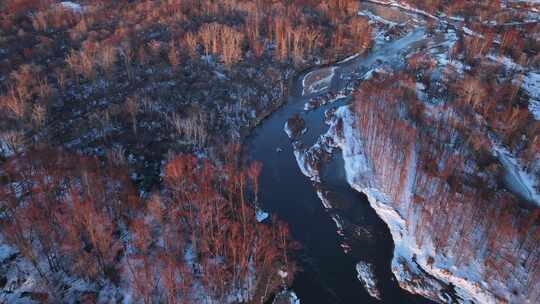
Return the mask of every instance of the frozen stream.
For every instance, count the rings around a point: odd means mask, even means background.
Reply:
[[[329,128],[324,122],[324,111],[349,103],[347,96],[308,112],[304,110],[304,103],[315,95],[321,95],[342,90],[353,80],[382,64],[391,64],[395,67],[402,63],[404,55],[423,45],[425,34],[422,29],[418,29],[395,41],[376,46],[368,57],[355,57],[329,68],[321,67],[333,73],[333,77],[321,77],[322,81],[330,81],[327,85],[318,83],[312,94],[303,85],[304,76],[317,70],[305,71],[292,82],[288,102],[265,120],[260,125],[247,140],[246,153],[249,159],[259,161],[264,165],[260,181],[260,196],[262,208],[277,215],[289,224],[293,236],[302,246],[298,259],[300,268],[293,283],[293,289],[303,303],[374,303],[379,302],[370,296],[357,277],[356,264],[361,261],[373,264],[383,303],[425,303],[429,301],[402,291],[393,278],[390,267],[393,249],[393,242],[389,231],[385,224],[370,206],[365,196],[351,189],[346,180],[340,153],[335,153],[332,159],[322,167],[320,187],[328,194],[332,208],[324,208],[316,192],[316,185],[307,177],[302,174],[293,154],[292,142],[283,130],[285,122],[296,113],[306,122],[307,131],[299,138],[304,144],[311,145]]]

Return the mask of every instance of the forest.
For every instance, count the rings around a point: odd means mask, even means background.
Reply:
[[[7,244],[7,260],[24,268],[16,281],[1,279],[4,290],[17,290],[29,277],[36,282],[35,287],[20,296],[39,302],[79,301],[87,303],[117,301],[148,303],[254,302],[262,304],[294,279],[295,266],[292,253],[297,248],[285,224],[276,218],[260,223],[255,219],[260,165],[244,163],[239,157],[239,142],[257,122],[282,103],[288,77],[294,70],[369,49],[371,39],[370,27],[366,19],[356,16],[357,1],[202,1],[194,0],[144,1],[98,1],[62,2],[50,0],[8,0],[0,2],[0,134],[1,226],[2,242]]]
[[[116,157],[105,164],[94,158],[64,153],[55,148],[28,152],[4,165],[3,177],[7,184],[1,189],[2,213],[1,229],[4,240],[17,248],[39,275],[41,290],[33,294],[31,298],[55,302],[67,297],[85,302],[114,301],[118,294],[109,299],[100,298],[91,288],[121,287],[131,291],[133,297],[143,303],[199,303],[209,298],[217,302],[240,301],[264,302],[276,288],[290,280],[294,271],[294,261],[289,260],[292,244],[286,225],[276,220],[269,225],[256,222],[251,199],[255,199],[260,168],[255,162],[245,169],[239,169],[233,159],[219,167],[189,155],[177,155],[165,165],[164,189],[141,199],[126,174],[126,161]],[[64,286],[74,277],[83,278],[89,285],[86,291],[76,294],[64,294]],[[286,277],[279,276],[279,271],[292,274]]]
[[[404,220],[406,233],[410,234],[409,245],[421,251],[412,258],[429,268],[442,268],[441,272],[451,273],[462,267],[474,272],[487,282],[506,282],[506,287],[482,287],[501,299],[507,299],[503,289],[511,289],[515,299],[537,301],[539,296],[534,287],[539,277],[540,249],[538,245],[540,219],[536,201],[513,188],[508,176],[505,153],[514,157],[525,174],[531,175],[531,191],[540,188],[535,162],[538,157],[540,123],[529,108],[530,93],[521,85],[528,75],[525,67],[534,70],[540,67],[538,52],[540,48],[537,36],[539,26],[537,22],[533,26],[519,29],[486,25],[476,28],[480,36],[462,35],[447,49],[451,64],[442,64],[437,54],[419,51],[408,56],[405,69],[398,71],[384,70],[360,84],[353,95],[354,125],[358,130],[376,188],[383,193]],[[445,261],[451,261],[452,269],[445,265]]]
[[[285,106],[291,96],[313,102],[294,118],[300,127],[290,141],[294,146],[304,133],[304,113],[345,100],[354,114],[354,124],[374,185],[402,218],[415,246],[434,249],[426,258],[432,269],[450,259],[453,267],[473,269],[488,284],[504,281],[515,299],[540,300],[537,282],[540,277],[540,194],[540,117],[540,101],[534,91],[540,67],[539,5],[533,1],[307,0],[2,0],[0,8],[0,303],[278,303],[279,294],[291,290],[297,274],[303,271],[297,259],[306,255],[289,225],[279,215],[262,212],[260,176],[275,169],[246,157],[246,139],[273,113]],[[370,57],[383,44],[405,37],[419,28],[425,29],[419,46],[396,51],[403,63],[386,62],[384,58]],[[297,96],[299,77],[317,69],[328,71],[312,82],[328,80],[329,86],[309,96]],[[365,59],[374,61],[366,70],[345,71],[346,62]],[[332,82],[345,81],[347,92],[333,92]],[[511,182],[515,175],[525,180],[527,193]],[[366,9],[378,4],[380,16]],[[280,153],[283,147],[271,147]]]
[[[282,104],[290,75],[297,69],[365,50],[371,45],[370,27],[365,19],[356,15],[356,1],[123,1],[87,1],[74,7],[51,1],[8,0],[1,3],[0,22],[2,50],[0,54],[0,116],[1,157],[6,157],[38,143],[62,147],[104,157],[106,150],[121,150],[145,159],[146,163],[139,161],[130,169],[140,175],[143,170],[154,170],[153,179],[136,181],[151,189],[159,173],[160,161],[169,150],[192,153],[202,149],[218,158],[223,146],[239,142],[260,120]],[[155,146],[150,150],[143,148],[148,145]]]

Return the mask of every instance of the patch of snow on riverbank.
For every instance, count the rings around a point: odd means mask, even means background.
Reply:
[[[377,287],[378,282],[375,274],[373,265],[362,261],[357,263],[356,267],[357,275],[358,279],[362,282],[365,288],[371,296],[377,299],[381,300],[381,295],[379,290]]]
[[[331,204],[329,198],[328,200],[325,194],[322,190],[318,189],[317,190],[317,195],[321,201],[325,209],[329,209],[333,208]]]

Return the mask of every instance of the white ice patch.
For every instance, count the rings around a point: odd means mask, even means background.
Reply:
[[[257,222],[262,222],[268,218],[269,216],[269,214],[268,213],[263,211],[263,210],[258,209],[256,212],[256,218]]]
[[[305,75],[302,81],[303,90],[302,95],[313,94],[321,93],[329,88],[331,84],[331,82],[334,77],[337,67],[332,67],[324,69],[319,69],[311,72]],[[326,76],[322,77],[318,74],[326,72]]]
[[[379,290],[377,287],[377,278],[376,278],[373,265],[362,261],[357,263],[356,268],[357,274],[357,278],[361,281],[368,292],[373,298],[381,299],[381,295]]]

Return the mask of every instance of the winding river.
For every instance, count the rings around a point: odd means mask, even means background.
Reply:
[[[422,46],[425,35],[423,29],[416,29],[396,41],[378,44],[367,57],[356,57],[335,65],[333,75],[327,87],[314,94],[304,94],[303,81],[306,74],[317,69],[302,73],[295,78],[290,88],[288,102],[266,119],[260,125],[247,140],[247,154],[249,159],[260,161],[264,165],[260,181],[261,208],[272,213],[288,223],[293,237],[303,246],[298,255],[299,270],[296,275],[292,288],[303,303],[373,303],[380,302],[370,296],[357,277],[356,265],[360,260],[373,264],[382,298],[384,303],[427,303],[425,299],[409,294],[401,289],[393,278],[390,267],[393,249],[393,242],[388,228],[369,205],[366,197],[350,188],[346,181],[343,163],[340,153],[334,153],[330,161],[326,162],[321,171],[321,183],[317,185],[329,194],[332,208],[325,209],[317,195],[314,183],[301,173],[293,152],[292,141],[283,130],[285,122],[296,113],[306,122],[307,131],[298,140],[310,146],[329,128],[324,122],[324,114],[326,110],[344,105],[351,101],[348,96],[310,111],[303,110],[305,102],[317,95],[340,92],[368,71],[388,63],[394,67],[402,64],[404,55]]]

